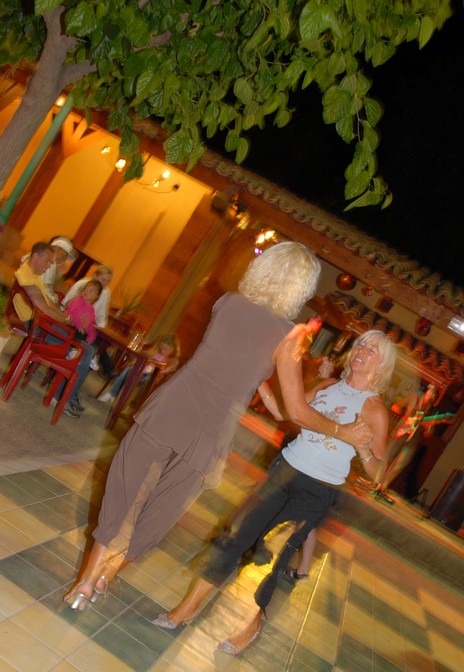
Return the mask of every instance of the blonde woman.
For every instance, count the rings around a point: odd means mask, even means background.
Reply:
[[[301,370],[295,361],[292,333],[279,347],[280,353],[277,358],[277,369],[286,405],[292,420],[303,428],[299,435],[281,451],[271,467],[268,479],[258,492],[258,502],[255,508],[246,516],[236,534],[210,547],[197,566],[200,575],[179,605],[166,614],[159,615],[152,623],[164,629],[174,629],[180,624],[197,616],[203,600],[213,588],[221,586],[237,566],[243,553],[253,546],[259,537],[263,536],[279,525],[290,521],[296,523],[296,530],[291,533],[270,574],[263,580],[254,596],[255,604],[244,618],[245,626],[218,645],[219,650],[235,656],[256,640],[259,633],[263,614],[273,594],[279,574],[286,566],[291,555],[308,538],[308,534],[319,525],[335,500],[337,490],[345,481],[353,458],[358,455],[366,473],[375,480],[383,473],[388,429],[388,414],[380,395],[386,388],[393,372],[396,355],[395,345],[382,331],[371,330],[356,340],[347,358],[341,380],[330,379],[322,381],[304,396]],[[360,414],[372,431],[372,438],[368,445],[360,446],[356,449],[345,440],[342,432]],[[316,411],[323,413],[326,419],[336,424],[336,429],[330,433],[316,429],[312,414]]]
[[[112,462],[97,526],[93,534],[95,541],[88,560],[80,570],[77,581],[64,598],[71,608],[81,610],[108,590],[108,585],[120,569],[156,546],[203,490],[218,484],[232,438],[241,416],[259,385],[271,376],[275,366],[275,352],[294,326],[290,320],[296,316],[305,302],[315,293],[320,273],[320,264],[315,255],[300,243],[288,242],[274,246],[252,261],[239,285],[239,291],[222,295],[213,308],[212,317],[202,341],[190,360],[150,397],[135,417],[135,423],[124,438]],[[370,433],[361,422],[341,430],[350,442],[365,441]],[[328,435],[339,429],[336,423],[314,412],[317,421]]]

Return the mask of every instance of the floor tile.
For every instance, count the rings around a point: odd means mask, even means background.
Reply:
[[[464,667],[464,595],[430,574],[424,573],[364,535],[331,517],[318,531],[318,540],[308,578],[293,585],[280,578],[259,637],[255,644],[236,658],[217,652],[217,644],[238,628],[253,604],[253,592],[271,566],[248,563],[218,591],[211,593],[200,615],[190,624],[169,632],[153,626],[149,621],[177,604],[193,580],[196,552],[204,547],[216,524],[218,513],[227,515],[251,490],[260,473],[254,464],[248,476],[245,459],[231,460],[226,471],[224,489],[205,492],[156,549],[123,570],[111,588],[110,595],[79,614],[62,602],[88,544],[101,499],[105,471],[89,459],[79,463],[61,464],[0,477],[0,611],[1,633],[9,632],[6,656],[0,640],[0,671],[52,672],[214,672],[460,672]],[[284,525],[265,541],[275,554],[286,538]],[[23,651],[15,651],[17,645],[39,651],[33,668],[25,666]]]
[[[60,662],[61,657],[36,638],[10,620],[3,622],[0,631],[0,645],[1,657],[16,670],[20,672],[41,672],[52,669],[56,664]]]

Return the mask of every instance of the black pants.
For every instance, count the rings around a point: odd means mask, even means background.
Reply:
[[[260,607],[266,607],[272,596],[280,570],[286,567],[292,554],[305,540],[310,530],[319,525],[335,500],[337,489],[314,479],[293,468],[280,454],[271,467],[268,479],[258,492],[260,502],[244,519],[236,534],[229,538],[218,538],[208,550],[205,557],[200,560],[199,571],[205,580],[217,586],[221,585],[238,565],[242,554],[254,545],[259,537],[263,536],[282,523],[292,521],[299,524],[296,531],[290,536],[272,571],[263,581],[255,594],[255,600]]]

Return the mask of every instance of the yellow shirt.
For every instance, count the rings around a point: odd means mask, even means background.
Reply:
[[[47,294],[46,289],[41,276],[34,273],[27,260],[25,261],[15,273],[15,276],[19,284],[23,287],[34,286],[38,287],[48,305],[52,305],[50,300]],[[33,312],[21,296],[17,293],[13,298],[13,305],[18,316],[21,321],[26,322],[32,319]]]

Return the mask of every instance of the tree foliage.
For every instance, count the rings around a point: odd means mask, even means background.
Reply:
[[[60,0],[37,0],[33,3],[3,0],[0,10],[0,65],[40,62],[46,38],[52,31],[51,15],[59,13],[61,30],[54,40],[66,40],[66,55],[59,67],[62,86],[71,86],[76,108],[109,110],[108,129],[121,135],[120,153],[131,161],[127,178],[140,176],[143,164],[137,152],[138,140],[132,129],[133,118],[160,118],[168,134],[164,144],[167,162],[194,165],[205,149],[205,142],[221,131],[225,133],[225,148],[241,163],[248,153],[247,130],[255,126],[263,128],[267,117],[280,128],[289,122],[293,113],[288,100],[292,91],[315,85],[321,91],[324,122],[332,124],[343,141],[354,145],[353,160],[347,168],[345,196],[351,207],[390,203],[391,195],[377,169],[376,152],[379,142],[378,124],[382,116],[382,103],[370,96],[371,73],[394,55],[400,43],[416,41],[421,49],[451,14],[450,0],[229,0]]]

